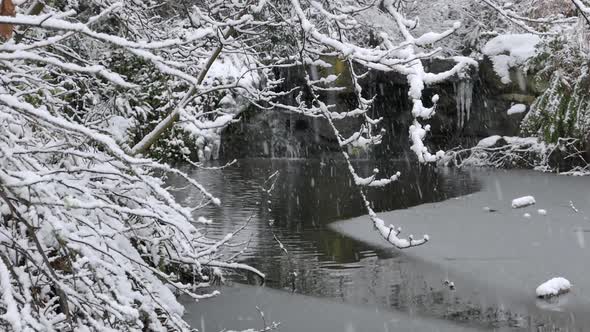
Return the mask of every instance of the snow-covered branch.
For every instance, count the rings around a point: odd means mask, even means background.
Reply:
[[[217,295],[211,288],[212,276],[228,268],[264,277],[263,273],[224,254],[224,248],[230,245],[235,232],[220,239],[209,239],[195,227],[192,208],[178,204],[157,175],[173,174],[183,178],[201,193],[203,201],[219,205],[220,201],[198,182],[177,169],[152,159],[134,157],[128,146],[130,132],[150,109],[144,100],[166,99],[164,91],[175,91],[167,98],[173,103],[189,96],[181,91],[197,84],[210,84],[205,74],[198,81],[193,75],[195,67],[202,67],[207,44],[216,37],[217,27],[187,28],[172,23],[165,31],[153,18],[154,31],[147,31],[142,21],[149,10],[141,5],[89,1],[82,4],[94,12],[80,14],[74,11],[59,12],[47,5],[39,15],[27,15],[18,10],[16,17],[0,16],[0,24],[6,23],[18,28],[18,37],[0,44],[0,211],[0,286],[2,290],[0,325],[10,331],[34,330],[39,331],[76,330],[82,326],[96,331],[191,330],[183,318],[183,308],[175,298],[175,294],[185,294],[197,300]],[[196,109],[187,115],[203,130],[213,129],[222,120],[201,116],[207,111]],[[153,94],[156,83],[142,75],[154,75],[154,70],[167,78],[171,88]],[[133,34],[118,33],[124,28],[151,34],[146,40]],[[223,21],[228,26],[247,23],[243,20]],[[152,90],[144,97],[142,89]],[[182,111],[190,112],[188,103]]]
[[[420,123],[435,115],[437,98],[424,102],[423,89],[459,73],[473,63],[467,58],[457,58],[455,67],[442,73],[428,73],[421,62],[440,52],[430,47],[455,32],[458,23],[442,32],[431,32],[415,37],[410,30],[419,22],[407,19],[391,0],[382,3],[396,23],[403,41],[381,33],[379,46],[362,44],[350,35],[361,26],[355,15],[380,4],[371,2],[351,6],[345,1],[322,3],[304,0],[272,1],[202,1],[189,8],[175,2],[163,2],[155,6],[140,1],[84,0],[63,2],[33,2],[28,9],[17,7],[15,16],[0,16],[0,23],[17,31],[0,46],[0,243],[0,311],[0,323],[12,329],[46,331],[87,329],[99,331],[190,331],[175,295],[184,294],[197,300],[217,295],[210,285],[223,269],[234,269],[264,277],[262,272],[239,261],[239,256],[223,254],[239,229],[220,239],[210,239],[194,225],[204,220],[195,218],[203,204],[223,204],[208,189],[183,172],[153,158],[166,144],[178,146],[182,157],[190,156],[189,141],[194,140],[200,162],[215,155],[221,129],[237,119],[240,111],[250,104],[269,110],[286,110],[326,120],[333,132],[374,227],[391,245],[402,249],[425,244],[430,238],[400,237],[400,229],[386,223],[375,215],[365,191],[394,183],[402,174],[382,175],[376,170],[364,177],[355,170],[347,149],[378,145],[386,133],[379,120],[370,116],[373,99],[361,86],[369,70],[394,71],[407,77],[413,107],[410,111],[416,120],[410,130],[412,148],[420,162],[434,161],[441,155],[430,153],[424,143],[429,127]],[[180,177],[201,194],[194,206],[181,206],[165,188],[162,177],[171,174]],[[274,70],[301,66],[305,74],[303,86],[281,90],[283,83]],[[342,111],[324,100],[327,93],[351,90],[357,105]],[[331,67],[325,59],[340,61],[346,71],[323,77],[312,77],[308,72],[311,66]],[[358,119],[359,127],[352,132],[339,132],[339,120]],[[339,74],[350,78],[351,87],[337,86]],[[284,103],[282,97],[296,93],[295,105]]]

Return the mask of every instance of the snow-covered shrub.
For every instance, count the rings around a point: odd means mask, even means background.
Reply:
[[[521,126],[523,136],[537,136],[547,143],[555,143],[562,138],[576,138],[580,144],[579,148],[584,149],[587,139],[586,135],[590,130],[590,78],[588,69],[588,24],[586,16],[589,11],[586,2],[578,0],[574,1],[558,0],[554,1],[538,0],[522,1],[501,5],[493,0],[482,1],[508,24],[503,33],[491,40],[482,48],[482,52],[490,57],[498,74],[504,83],[508,83],[510,79],[508,70],[514,66],[518,66],[531,77],[526,78],[532,91],[539,96],[533,103]],[[514,32],[526,32],[526,34],[514,34]]]
[[[479,6],[483,9],[480,15],[488,15],[486,19],[479,19],[477,23],[485,33],[478,33],[479,50],[491,60],[494,68],[503,83],[510,83],[511,68],[519,67],[524,75],[518,85],[536,96],[520,126],[522,139],[511,139],[497,137],[491,145],[483,144],[494,137],[482,140],[475,148],[454,151],[447,154],[446,162],[464,166],[523,167],[557,171],[574,168],[576,174],[587,173],[590,154],[590,81],[588,57],[590,46],[587,17],[589,12],[587,0],[564,1],[526,0],[511,2],[501,2],[493,0],[485,0],[472,4],[473,8]],[[509,113],[526,110],[521,106],[516,110],[511,108]]]
[[[524,135],[537,135],[550,143],[555,143],[560,138],[571,137],[579,140],[582,148],[586,144],[590,130],[590,76],[588,64],[581,59],[573,56],[562,63],[554,62],[558,59],[548,60],[545,69],[537,74],[536,80],[548,80],[549,86],[533,103],[522,123],[521,128]]]
[[[557,37],[546,43],[544,51],[532,61],[531,66],[535,75],[532,80],[541,92],[540,96],[532,103],[529,111],[521,123],[521,131],[523,135],[536,136],[550,144],[557,144],[565,138],[571,138],[575,140],[575,145],[570,145],[574,158],[570,158],[570,153],[563,153],[561,157],[575,161],[579,157],[583,158],[586,164],[574,162],[574,166],[587,168],[589,154],[583,155],[576,151],[590,151],[590,75],[587,51],[571,35],[563,37]]]
[[[161,174],[174,174],[185,178],[187,184],[196,187],[202,194],[202,204],[220,202],[198,183],[181,172],[166,165],[132,152],[133,135],[139,135],[146,122],[159,121],[159,114],[172,110],[177,102],[184,97],[194,77],[204,66],[187,69],[212,48],[206,44],[216,39],[210,27],[180,28],[187,20],[168,20],[154,13],[154,3],[101,1],[49,1],[45,3],[30,1],[20,8],[15,18],[0,16],[0,20],[10,20],[18,30],[14,38],[0,45],[0,287],[2,294],[0,301],[0,329],[4,331],[189,331],[189,327],[182,317],[184,310],[175,297],[181,293],[198,300],[215,295],[216,291],[209,287],[220,268],[245,270],[263,277],[262,273],[222,255],[233,234],[220,239],[209,239],[197,227],[199,220],[193,219],[193,207],[181,207],[164,187]],[[200,115],[200,108],[191,114],[192,123],[209,124],[218,119],[213,112]],[[26,10],[28,6],[42,9],[36,13]],[[202,96],[209,96],[203,86]],[[196,50],[200,55],[187,56]]]
[[[517,168],[527,168],[547,172],[559,172],[563,174],[584,175],[590,174],[590,165],[586,159],[584,151],[579,150],[580,143],[575,139],[559,139],[557,143],[546,143],[537,137],[511,137],[495,135],[482,139],[475,147],[448,151],[439,163],[446,166],[465,167]]]
[[[44,107],[36,107],[5,94],[0,94],[2,123],[13,130],[0,133],[0,159],[2,163],[0,174],[0,208],[2,212],[0,272],[3,292],[1,305],[14,316],[8,322],[14,330],[23,327],[47,330],[62,326],[88,326],[95,330],[187,329],[182,317],[183,309],[175,300],[175,294],[187,294],[197,299],[214,295],[200,291],[209,283],[208,267],[232,267],[227,262],[215,260],[216,253],[231,237],[218,241],[205,238],[194,225],[190,210],[175,203],[171,195],[162,188],[163,182],[149,174],[155,171],[173,172],[186,177],[187,182],[202,189],[198,183],[165,165],[146,159],[133,158],[124,152],[113,139],[106,135],[52,114]],[[204,199],[218,201],[203,190]]]

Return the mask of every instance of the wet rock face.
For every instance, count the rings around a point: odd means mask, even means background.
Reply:
[[[226,128],[222,134],[222,141],[220,154],[222,159],[254,157],[277,158],[309,158],[316,157],[333,152],[338,152],[338,145],[327,123],[322,119],[306,117],[302,115],[278,111],[261,111],[251,108],[243,114],[241,121]]]
[[[492,96],[502,97],[510,100],[510,96],[515,96],[519,95],[515,101],[530,101],[534,100],[535,96],[544,91],[547,87],[545,82],[534,82],[533,80],[534,76],[524,71],[520,68],[511,68],[509,72],[510,83],[503,83],[494,69],[494,65],[492,61],[488,56],[485,56],[479,63],[479,76],[484,85]]]
[[[450,148],[460,145],[472,145],[484,137],[493,135],[518,136],[520,123],[525,113],[509,115],[505,112],[516,102],[528,104],[535,98],[527,80],[515,79],[511,85],[503,84],[493,70],[489,61],[483,60],[479,69],[473,69],[461,78],[457,77],[441,84],[427,87],[423,94],[425,106],[430,106],[432,96],[437,93],[440,97],[435,116],[428,121],[432,129],[427,142],[433,150]],[[336,154],[339,149],[332,131],[325,120],[306,117],[301,115],[278,110],[260,111],[251,108],[241,116],[243,120],[226,128],[222,135],[221,158],[256,157],[277,157],[299,158],[320,157],[326,154]],[[374,118],[383,117],[382,127],[388,131],[382,143],[368,154],[375,157],[395,157],[409,150],[408,128],[412,124],[411,105],[408,95],[408,85],[404,76],[393,72],[371,71],[361,82],[366,97],[375,96],[375,101],[370,115]],[[355,108],[355,97],[349,90],[324,96],[331,103],[335,103],[340,111]],[[303,72],[299,69],[291,69],[276,74],[285,79],[284,89],[302,85]],[[426,69],[435,73],[451,69],[455,61],[434,59],[425,63]],[[343,136],[347,137],[359,126],[360,119],[348,119],[337,124]],[[281,102],[294,105],[296,96],[287,96]],[[352,150],[352,156],[367,157],[367,152]],[[316,75],[326,76],[331,73],[315,70]],[[346,85],[344,76],[340,85]]]
[[[223,130],[220,155],[223,159],[252,157],[289,158],[315,158],[323,156],[331,156],[339,153],[339,146],[327,121],[320,118],[313,118],[292,112],[280,110],[259,110],[251,107],[241,115],[242,121],[231,125]],[[305,73],[299,68],[292,68],[279,71],[275,74],[284,80],[283,86],[278,88],[283,91],[304,85],[303,78]],[[341,93],[328,93],[322,97],[330,102],[337,105],[337,109],[348,110],[356,107],[355,97],[348,90]],[[340,133],[345,137],[352,134],[360,125],[360,119],[347,119],[345,120],[336,120]],[[281,98],[280,102],[289,105],[297,105],[296,97],[299,91]],[[309,73],[312,77],[316,75],[324,77],[334,73],[312,68]],[[338,86],[349,86],[346,75],[342,75],[337,82]],[[335,68],[343,65],[336,63]]]

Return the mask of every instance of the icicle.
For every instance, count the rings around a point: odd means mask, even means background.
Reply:
[[[455,85],[456,91],[457,117],[457,128],[462,129],[467,121],[469,121],[470,117],[470,112],[472,103],[473,83],[471,80],[461,80]]]

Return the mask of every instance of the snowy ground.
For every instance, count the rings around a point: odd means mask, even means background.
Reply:
[[[483,188],[481,192],[438,203],[420,205],[414,208],[379,214],[386,222],[401,225],[415,234],[429,234],[432,240],[428,245],[401,252],[405,259],[429,279],[428,284],[442,286],[440,280],[447,279],[455,283],[457,301],[464,303],[483,303],[520,315],[534,323],[522,323],[530,327],[549,324],[567,329],[584,330],[590,328],[590,266],[590,177],[568,177],[528,171],[477,170],[473,173],[483,181]],[[369,244],[377,248],[392,248],[368,224],[367,216],[334,223],[331,227],[344,235]],[[573,283],[572,291],[552,301],[536,299],[535,289],[542,283],[556,276],[563,276]],[[535,205],[517,209],[511,207],[512,199],[532,194],[536,200]],[[546,210],[546,215],[539,213],[539,209]],[[527,212],[531,218],[523,217]]]

